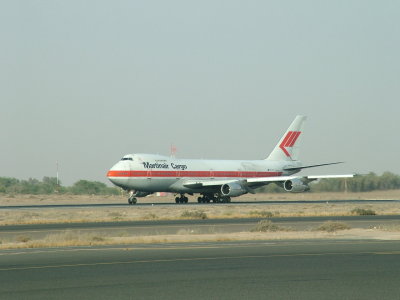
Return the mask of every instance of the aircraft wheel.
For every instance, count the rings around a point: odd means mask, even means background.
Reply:
[[[231,198],[229,197],[223,197],[222,199],[221,197],[221,202],[224,203],[230,203],[231,202]]]
[[[208,200],[207,197],[203,196],[204,197],[199,197],[198,199],[199,203],[207,203]]]
[[[180,199],[181,198],[177,197],[176,196],[175,201],[178,205],[180,203]]]
[[[137,203],[137,199],[134,197],[129,197],[128,199],[128,203],[129,205],[136,204]]]
[[[214,197],[213,199],[213,203],[216,203],[214,204],[219,203],[221,202],[221,198],[219,197]]]
[[[188,197],[184,197],[184,203],[188,203]]]

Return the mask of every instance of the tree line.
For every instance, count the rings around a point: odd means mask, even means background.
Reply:
[[[76,182],[71,186],[62,186],[60,182],[57,183],[57,178],[53,177],[45,177],[41,180],[31,178],[27,180],[21,180],[14,178],[0,177],[0,193],[15,194],[73,194],[106,195],[116,195],[120,194],[120,189],[113,187],[109,187],[104,183],[96,181],[80,180]]]
[[[114,187],[109,187],[104,183],[97,181],[80,180],[76,182],[71,186],[62,186],[55,177],[44,177],[41,181],[37,179],[20,180],[15,178],[4,177],[0,177],[0,193],[13,194],[73,194],[106,195],[120,195],[121,189]],[[372,172],[368,174],[357,176],[353,178],[338,178],[322,179],[317,182],[310,183],[311,192],[341,192],[345,191],[352,192],[365,192],[379,190],[383,190],[400,189],[400,176],[390,172],[384,172],[381,176]],[[274,184],[270,184],[257,190],[257,192],[264,193],[276,193],[285,192],[283,188]]]
[[[312,190],[318,192],[337,192],[346,190],[350,192],[365,192],[379,190],[385,190],[400,189],[400,176],[390,172],[385,172],[381,175],[378,175],[372,172],[368,174],[364,175],[359,175],[352,178],[343,179],[339,178],[323,179],[316,183],[312,185]]]
[[[353,178],[336,178],[322,179],[316,182],[310,183],[310,192],[342,192],[346,191],[351,192],[364,192],[380,190],[385,190],[400,189],[400,176],[390,172],[384,172],[381,176],[371,172],[364,175],[358,175]],[[285,192],[282,188],[274,184],[270,184],[257,190],[260,192],[273,193]]]

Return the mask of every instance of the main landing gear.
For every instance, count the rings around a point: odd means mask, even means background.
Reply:
[[[130,191],[128,200],[128,204],[131,205],[136,204],[137,202],[137,200],[134,194],[134,191]]]
[[[175,200],[175,202],[179,204],[180,203],[188,203],[188,197],[184,196],[184,194],[181,194],[180,197],[176,197]]]
[[[198,203],[210,203],[211,201],[214,203],[229,203],[231,202],[231,198],[226,196],[222,196],[219,194],[202,194],[202,197],[198,197]]]

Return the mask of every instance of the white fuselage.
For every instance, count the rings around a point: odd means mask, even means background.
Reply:
[[[213,180],[239,180],[247,178],[286,176],[291,175],[299,171],[284,171],[285,168],[297,167],[301,165],[300,161],[281,161],[259,160],[211,160],[189,159],[178,159],[171,157],[149,154],[131,154],[126,156],[109,170],[107,176],[111,182],[127,190],[134,190],[146,192],[164,192],[187,193],[195,193],[200,191],[195,189],[185,187],[184,183],[190,180],[202,179]]]

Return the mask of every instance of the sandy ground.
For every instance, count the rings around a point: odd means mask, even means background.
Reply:
[[[26,236],[17,236],[12,240],[8,240],[0,241],[0,249],[23,248],[36,248],[59,247],[81,246],[104,245],[130,245],[139,244],[162,243],[208,242],[225,241],[247,241],[264,240],[268,241],[279,240],[302,240],[321,239],[344,240],[400,240],[400,228],[395,230],[382,228],[368,229],[364,229],[354,228],[354,229],[335,231],[337,232],[311,231],[297,231],[257,232],[246,232],[215,234],[187,234],[139,236],[105,236],[100,233],[96,234],[84,234],[77,232],[67,232],[56,234],[52,234],[40,239],[31,239]]]
[[[62,223],[85,222],[149,220],[156,219],[182,219],[186,215],[202,213],[208,218],[240,218],[272,216],[276,217],[297,216],[336,216],[351,215],[354,208],[371,209],[379,215],[387,215],[400,214],[400,203],[375,202],[363,203],[330,203],[329,200],[342,199],[400,199],[400,190],[382,192],[349,194],[335,193],[314,194],[310,193],[302,194],[268,194],[246,195],[239,198],[234,198],[232,204],[206,204],[161,206],[157,205],[151,206],[135,206],[103,207],[51,208],[42,209],[38,208],[18,209],[0,209],[0,225],[46,223]],[[63,195],[20,195],[13,197],[3,194],[0,198],[0,205],[4,206],[15,205],[74,204],[109,203],[121,204],[126,202],[126,198],[122,196],[85,196]],[[324,203],[286,203],[234,204],[235,199],[248,202],[291,200],[324,200]],[[142,203],[171,203],[173,196],[168,197],[148,197],[138,199]],[[194,202],[194,196],[189,201]]]
[[[207,218],[236,218],[265,217],[272,216],[276,217],[299,216],[339,216],[352,215],[352,210],[356,208],[369,209],[373,210],[377,215],[387,215],[400,214],[400,203],[353,204],[349,203],[343,204],[330,204],[329,202],[324,204],[299,204],[243,205],[193,205],[189,207],[184,205],[170,206],[142,206],[111,207],[61,208],[41,209],[5,210],[0,210],[0,225],[23,224],[57,223],[94,222],[117,221],[154,220],[196,218],[196,214],[203,215]]]

